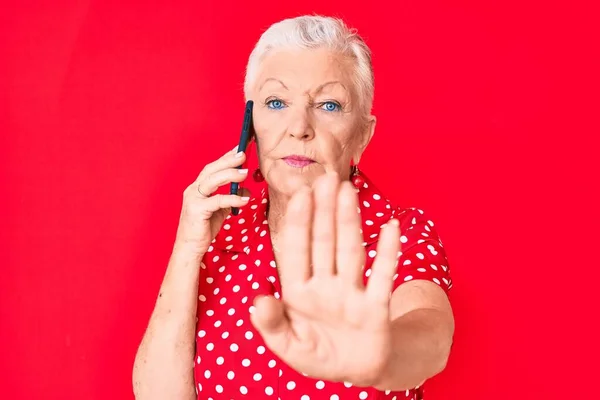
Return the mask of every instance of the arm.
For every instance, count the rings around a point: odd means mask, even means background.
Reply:
[[[414,280],[400,285],[393,293],[390,304],[393,342],[389,357],[380,380],[375,386],[381,390],[402,390],[411,389],[420,385],[426,380],[441,372],[446,365],[452,344],[454,331],[454,320],[452,310],[446,294],[443,289],[433,282],[422,280]]]
[[[176,248],[172,255],[148,326],[136,356],[133,372],[133,385],[136,400],[169,399],[191,400],[196,399],[193,372],[193,360],[195,348],[195,333],[200,257],[194,252]]]

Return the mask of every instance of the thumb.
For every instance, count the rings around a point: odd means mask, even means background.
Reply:
[[[255,310],[251,315],[251,321],[255,327],[262,335],[277,334],[287,331],[290,327],[285,311],[283,303],[272,296],[257,296],[254,301]]]

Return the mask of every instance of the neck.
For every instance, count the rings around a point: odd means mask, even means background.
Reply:
[[[275,191],[269,191],[269,202],[267,212],[267,218],[272,242],[276,243],[279,231],[280,231],[283,221],[283,217],[289,201],[290,197]]]

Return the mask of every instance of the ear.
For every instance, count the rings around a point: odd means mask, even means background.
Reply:
[[[374,134],[376,123],[376,117],[373,115],[369,115],[365,123],[361,132],[360,140],[354,153],[352,159],[355,165],[359,163],[360,159],[366,148],[370,142]]]

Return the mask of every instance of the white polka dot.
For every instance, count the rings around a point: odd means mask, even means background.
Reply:
[[[211,252],[215,249],[214,248],[211,244],[207,250],[207,252]]]
[[[206,370],[204,375],[206,379],[209,379],[211,376],[211,372],[208,370]]]
[[[269,263],[272,268],[276,268],[276,264],[274,260],[273,261],[269,261],[271,262]]]
[[[198,330],[198,337],[202,338],[203,337],[207,334],[206,333],[204,330],[200,330],[199,332]]]
[[[359,399],[363,400],[367,399],[368,395],[366,391],[361,391],[359,395]]]
[[[231,236],[227,236],[225,239],[225,241],[229,242],[230,241],[234,238]]]
[[[206,301],[206,297],[203,295],[201,295],[200,294],[199,299],[201,302],[205,302]]]
[[[239,346],[235,343],[232,343],[230,346],[230,350],[233,352],[237,352],[239,350]]]
[[[247,278],[248,281],[252,281],[253,277],[253,274],[249,274]]]
[[[274,391],[272,387],[267,386],[265,389],[265,393],[268,395],[272,395]]]
[[[254,312],[255,308],[255,306],[250,306],[249,309],[249,313],[252,314]]]
[[[247,228],[246,228],[242,230],[241,233],[242,235],[246,233],[248,230]]]
[[[244,270],[248,267],[244,264],[240,264],[239,269],[243,271]]]
[[[404,280],[405,281],[409,281],[413,279],[413,276],[409,275],[405,277]]]
[[[423,232],[420,234],[425,237],[429,237],[429,235],[427,233]]]
[[[217,320],[214,324],[215,327],[217,328],[221,326],[222,322],[219,320]]]
[[[369,202],[365,201],[363,201],[363,205],[366,207],[370,207],[370,206]]]
[[[244,305],[248,300],[248,297],[246,296],[244,296],[241,301]]]
[[[270,360],[268,364],[268,365],[270,368],[274,368],[276,365],[276,361],[274,360]]]
[[[232,290],[236,293],[239,292],[240,288],[240,286],[239,285],[235,285]]]
[[[226,246],[226,250],[229,250],[233,248],[233,245],[229,244],[231,245]]]
[[[418,253],[417,252],[416,257],[422,260],[424,259],[424,255],[422,253]]]
[[[235,310],[234,308],[230,308],[228,311],[228,315],[232,316],[233,314],[234,316]]]
[[[267,233],[266,230],[263,230],[262,232],[261,230],[260,237],[264,237],[266,234]]]
[[[197,364],[200,364],[201,362],[201,357],[199,356],[197,356],[197,361],[196,359]]]
[[[288,390],[293,390],[296,386],[295,382],[291,381],[289,381],[286,386]]]
[[[274,295],[275,298],[278,299],[280,298],[280,294],[277,292],[275,292]]]
[[[440,285],[441,283],[437,278],[433,278],[433,280],[436,284]]]
[[[406,236],[402,235],[400,238],[400,241],[403,243],[407,243],[408,240]]]
[[[259,206],[255,204],[251,206],[252,211],[253,210],[256,210],[258,207]]]
[[[370,276],[372,272],[371,268],[370,268],[365,271],[365,275],[366,277],[370,277]]]
[[[260,381],[262,379],[262,375],[259,373],[255,373],[253,377],[254,380],[256,381]]]
[[[198,387],[198,389],[197,390],[201,392],[202,390],[202,386],[199,382]]]
[[[438,269],[436,265],[432,264],[430,264],[430,266],[432,269],[437,271]]]
[[[344,386],[347,388],[353,387],[351,386],[353,385],[349,382],[344,382]]]
[[[381,198],[382,197],[378,194],[373,194],[373,198],[376,200],[380,200]]]
[[[365,223],[366,225],[371,226],[374,224],[373,221],[370,220],[366,220]]]
[[[216,361],[217,365],[222,365],[224,363],[224,359],[221,355],[220,357],[218,357]]]
[[[396,273],[393,277],[394,282],[398,277],[400,275]]]
[[[228,224],[225,224],[223,227],[223,229],[228,230],[232,227]]]
[[[271,283],[275,283],[276,279],[274,276],[270,276],[267,278]]]
[[[253,333],[251,331],[247,331],[245,334],[245,338],[249,340],[251,340],[253,337]]]
[[[377,211],[376,216],[380,218],[384,216],[384,213],[380,212],[378,212]]]
[[[215,347],[213,343],[208,343],[206,347],[206,348],[208,351],[212,351],[214,348]]]
[[[221,266],[219,269],[220,274],[221,273],[224,272],[225,268],[225,266]]]
[[[211,277],[207,277],[206,280],[207,283],[212,284],[214,281],[215,280]]]
[[[228,335],[229,337],[229,332],[225,331],[227,332],[223,332],[222,336],[221,334],[222,338],[223,339],[227,339]]]
[[[220,304],[223,305],[225,304],[227,300],[226,301],[226,297],[225,299],[224,297],[220,299]]]
[[[417,271],[422,272],[426,272],[426,269],[424,268],[418,268]]]
[[[240,218],[238,221],[239,224],[242,224],[246,221],[245,220],[244,218]]]
[[[252,285],[252,289],[256,289],[255,290],[259,288],[259,284],[258,282],[254,282]]]
[[[316,382],[316,388],[319,389],[323,389],[325,387],[325,383],[323,381],[319,380],[320,381]]]
[[[257,251],[261,251],[264,247],[263,244],[259,244],[257,247]]]
[[[217,255],[215,255],[212,260],[213,262],[217,262],[219,260],[219,256]]]
[[[250,364],[251,363],[249,359],[244,359],[243,361],[242,359],[242,364],[244,367],[248,367]]]
[[[233,380],[235,376],[235,373],[233,371],[229,371],[227,374],[228,379]]]
[[[232,279],[232,275],[230,274],[228,274],[225,279],[226,282],[228,282]]]
[[[236,326],[240,327],[243,323],[243,321],[244,320],[240,319],[236,322]]]
[[[217,295],[219,293],[220,289],[218,288],[216,288],[213,292],[214,295]]]
[[[337,394],[333,394],[332,396],[331,394],[330,400],[339,400],[339,396]]]
[[[240,389],[241,394],[245,395],[246,394],[248,393],[248,389],[244,386],[241,386]]]
[[[212,316],[214,315],[214,311],[212,310],[207,310],[206,313],[207,316]]]
[[[256,260],[255,263],[256,266],[260,266],[261,262],[260,260]]]
[[[411,222],[414,226],[416,223],[416,217],[413,217]]]
[[[243,236],[241,240],[243,243],[247,241],[248,240],[248,236]]]
[[[234,254],[231,259],[234,260],[236,260],[239,256],[239,254]]]
[[[262,355],[263,354],[264,354],[266,350],[264,346],[260,345],[262,346],[258,346],[257,351],[257,353]]]
[[[310,400],[310,397],[307,395],[303,395],[301,398],[301,400]]]

